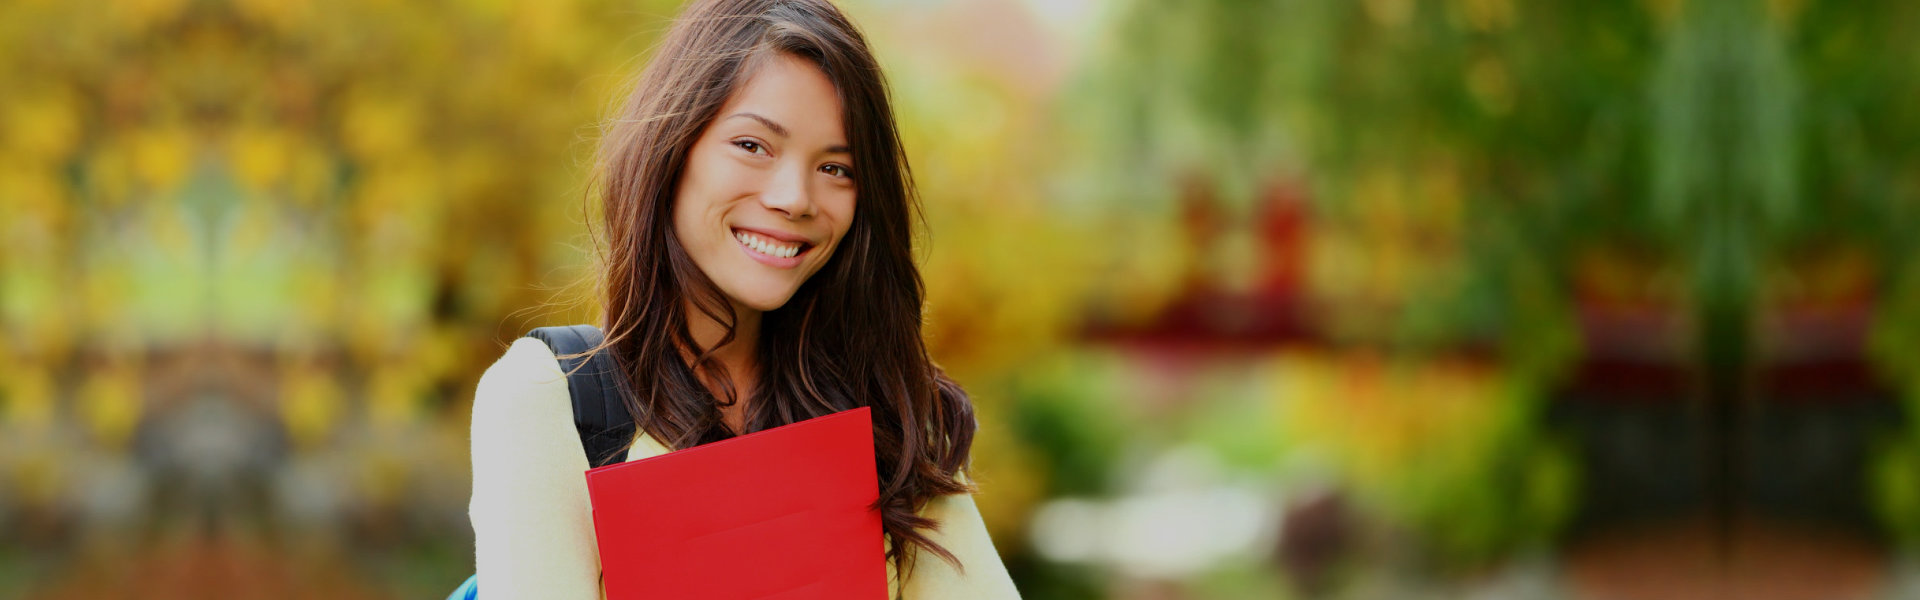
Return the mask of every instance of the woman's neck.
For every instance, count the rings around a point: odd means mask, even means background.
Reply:
[[[726,328],[719,322],[709,317],[689,303],[687,309],[689,331],[695,342],[704,348],[714,348],[713,355],[724,368],[735,393],[736,402],[730,406],[720,406],[725,423],[734,433],[744,433],[747,404],[758,378],[757,348],[762,312],[735,303],[729,302],[735,317],[734,338],[724,346],[715,347],[726,334]],[[715,374],[696,369],[698,376],[716,398],[722,397],[722,387]],[[688,349],[683,349],[683,357],[690,362],[696,356]]]

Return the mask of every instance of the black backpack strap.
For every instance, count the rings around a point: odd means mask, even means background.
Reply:
[[[526,335],[546,343],[559,360],[561,371],[566,374],[576,428],[590,465],[596,467],[623,462],[625,450],[633,438],[635,429],[632,417],[626,408],[616,365],[607,351],[597,352],[589,356],[569,358],[565,355],[583,353],[599,345],[604,338],[602,332],[592,324],[535,328]]]

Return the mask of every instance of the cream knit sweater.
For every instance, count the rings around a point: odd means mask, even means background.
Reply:
[[[551,350],[537,339],[521,338],[484,374],[476,392],[472,420],[473,490],[468,512],[475,532],[476,568],[482,598],[489,600],[526,599],[581,600],[604,598],[598,555],[584,473],[589,466],[574,427],[567,383]],[[965,599],[970,600],[1016,599],[1020,597],[993,545],[970,495],[952,495],[931,500],[921,514],[937,519],[942,527],[929,535],[955,555],[965,567],[963,574],[933,554],[918,554],[908,580],[901,584],[889,562],[888,575],[893,597],[911,600]],[[670,451],[643,433],[625,459],[630,462]]]

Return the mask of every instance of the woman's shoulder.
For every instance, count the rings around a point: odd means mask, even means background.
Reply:
[[[531,338],[521,338],[514,341],[500,357],[482,375],[475,391],[473,410],[473,431],[476,441],[496,433],[506,434],[532,422],[557,421],[571,424],[571,412],[566,379],[552,351],[541,341]]]
[[[491,391],[524,391],[529,389],[558,388],[564,392],[566,384],[565,377],[553,352],[545,343],[530,337],[523,337],[514,341],[498,359],[486,369],[479,381],[478,394],[485,395]]]
[[[963,567],[956,568],[938,556],[915,547],[914,567],[906,581],[901,583],[890,561],[888,565],[889,580],[908,598],[972,598],[1002,600],[1020,597],[986,527],[971,493],[941,495],[931,499],[920,509],[919,515],[936,520],[940,525],[927,533],[928,537],[952,553]],[[972,483],[963,471],[960,475],[962,482]]]

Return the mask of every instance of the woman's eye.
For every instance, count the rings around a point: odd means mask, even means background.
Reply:
[[[736,146],[755,154],[766,154],[765,150],[759,143],[749,140],[740,140],[732,143]]]
[[[821,171],[837,177],[850,177],[850,170],[844,166],[836,164],[829,164],[821,166]]]

